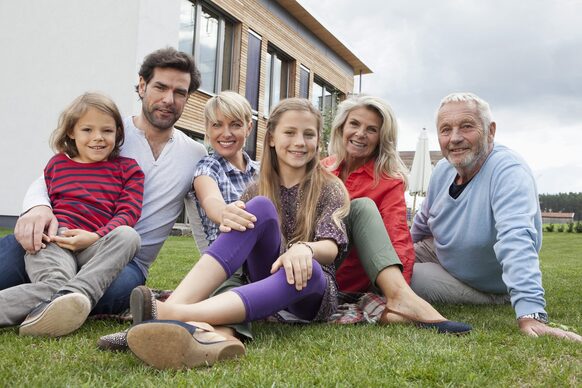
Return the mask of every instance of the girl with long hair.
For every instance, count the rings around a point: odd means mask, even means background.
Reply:
[[[233,230],[219,235],[165,303],[155,301],[146,287],[139,287],[132,293],[131,308],[135,325],[128,331],[127,341],[134,354],[148,364],[158,368],[185,368],[208,364],[244,353],[244,345],[234,338],[208,331],[207,325],[194,323],[200,321],[213,325],[221,325],[252,321],[274,316],[283,321],[325,321],[337,308],[337,286],[335,280],[335,264],[343,255],[347,247],[347,237],[342,220],[349,212],[348,195],[341,181],[323,168],[319,161],[322,120],[320,112],[307,100],[292,98],[281,101],[273,110],[268,121],[258,182],[248,188],[242,198],[246,211],[257,217],[253,228],[242,231]],[[209,298],[211,292],[242,265],[250,283]],[[142,322],[154,318],[158,320]]]

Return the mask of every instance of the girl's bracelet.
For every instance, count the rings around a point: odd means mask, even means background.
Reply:
[[[307,247],[311,252],[311,254],[312,258],[314,256],[314,252],[313,249],[307,242],[303,241],[298,241],[294,243],[290,243],[288,246],[288,249],[295,245],[303,245]]]

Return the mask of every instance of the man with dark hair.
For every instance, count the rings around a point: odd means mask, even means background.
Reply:
[[[189,96],[200,86],[200,75],[191,56],[171,48],[164,48],[147,55],[139,72],[139,80],[136,90],[143,104],[140,115],[125,118],[125,142],[121,149],[121,155],[135,159],[145,174],[144,198],[141,217],[135,227],[141,238],[141,249],[111,285],[91,313],[119,313],[128,308],[130,292],[136,287],[145,283],[149,268],[155,259],[182,209],[185,196],[191,188],[195,165],[206,153],[205,148],[173,127],[176,121],[180,118]],[[25,212],[19,219],[15,228],[15,234],[0,240],[0,290],[29,281],[24,266],[24,251],[35,252],[44,247],[43,233],[47,235],[46,242],[57,233],[57,222],[52,212],[43,179],[39,179],[29,189],[23,204]]]
[[[170,47],[157,50],[147,56],[144,60],[139,70],[138,74],[146,83],[150,82],[154,74],[154,70],[158,68],[162,69],[169,68],[175,69],[190,74],[190,83],[188,89],[188,93],[190,94],[197,90],[201,83],[201,77],[192,57],[185,53],[176,50],[173,48]],[[138,91],[139,85],[136,85],[136,91]]]

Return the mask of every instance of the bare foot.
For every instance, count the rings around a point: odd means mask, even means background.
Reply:
[[[386,309],[379,320],[385,324],[415,321],[420,322],[439,322],[447,320],[442,315],[427,302],[418,296],[408,287],[404,287],[396,293],[392,297],[387,299]]]

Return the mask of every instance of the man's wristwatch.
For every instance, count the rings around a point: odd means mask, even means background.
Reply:
[[[527,314],[519,317],[518,320],[528,318],[533,319],[542,323],[547,324],[549,323],[548,314],[541,312],[535,312],[537,313]]]

